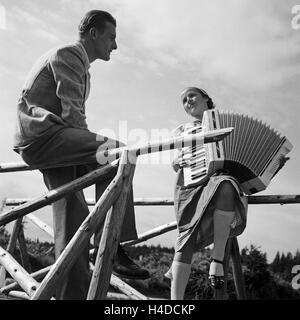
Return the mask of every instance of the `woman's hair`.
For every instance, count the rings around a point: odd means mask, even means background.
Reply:
[[[188,87],[183,90],[182,94],[187,91],[190,90],[194,90],[200,93],[203,98],[207,98],[208,99],[207,103],[208,109],[214,109],[215,107],[215,105],[211,98],[207,93],[206,91],[197,87]]]

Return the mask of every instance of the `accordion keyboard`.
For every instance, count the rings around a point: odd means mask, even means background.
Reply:
[[[184,173],[186,177],[191,183],[189,184],[198,183],[199,179],[207,177],[207,171],[205,147],[202,143],[200,144],[195,143],[190,147],[186,147],[182,149],[184,159],[189,159],[189,169],[184,169]],[[184,133],[186,134],[195,134],[203,131],[202,126],[196,126],[198,127],[191,128]]]

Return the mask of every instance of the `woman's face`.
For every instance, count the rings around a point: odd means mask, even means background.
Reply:
[[[185,111],[191,116],[201,120],[204,112],[205,110],[209,110],[207,104],[208,98],[202,96],[201,93],[194,89],[187,89],[189,90],[183,92],[181,96],[182,101]]]

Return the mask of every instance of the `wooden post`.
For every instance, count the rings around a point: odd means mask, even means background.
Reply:
[[[41,300],[50,299],[54,292],[56,284],[63,278],[88,243],[90,238],[97,228],[104,220],[107,212],[118,196],[121,191],[122,185],[122,177],[117,174],[102,195],[94,208],[81,225],[75,234],[61,254],[53,265],[36,292],[33,296],[31,300]]]
[[[20,218],[16,220],[14,224],[10,238],[7,246],[6,251],[12,254],[13,254],[14,249],[15,249],[18,236],[19,233],[22,225],[22,218]]]
[[[239,247],[238,242],[236,237],[234,237],[233,239],[232,237],[231,253],[232,265],[233,273],[233,277],[235,285],[238,300],[245,300],[247,299],[245,283],[244,282],[244,278],[242,270],[240,255]]]
[[[18,236],[20,229],[22,225],[22,218],[19,219],[14,222],[13,228],[9,239],[9,241],[6,250],[8,253],[13,254],[13,252],[15,249]],[[4,267],[2,266],[0,266],[0,279],[2,279],[2,283],[1,288],[5,283],[6,275],[6,271]]]
[[[23,267],[17,263],[17,261],[6,251],[1,247],[0,248],[0,262],[4,267],[19,284],[24,291],[30,296],[32,296],[39,285],[39,283],[31,277]]]
[[[5,286],[6,271],[4,267],[1,264],[0,269],[0,287],[1,289],[4,285]],[[0,214],[2,213],[3,209],[5,206],[6,202],[6,198],[2,198],[0,201]],[[5,228],[4,227],[0,227],[0,232],[1,230],[1,228]]]
[[[214,296],[215,300],[227,300],[228,297],[227,292],[227,284],[228,276],[229,262],[231,246],[231,239],[230,237],[227,241],[223,262],[224,272],[224,287],[218,290],[214,290]]]
[[[24,234],[23,226],[21,225],[18,236],[18,241],[19,245],[20,253],[22,264],[26,271],[30,273],[31,272],[31,268],[29,260],[29,255],[28,257],[26,242]]]
[[[135,169],[135,165],[129,163],[129,156],[132,161],[132,157],[128,151],[124,151],[120,160],[119,173],[122,177],[123,181],[121,194],[114,204],[112,210],[107,215],[100,242],[92,278],[87,298],[87,300],[104,300],[107,294],[112,271],[113,260],[116,253],[119,242],[121,228],[124,216],[129,193],[132,187],[132,181]]]

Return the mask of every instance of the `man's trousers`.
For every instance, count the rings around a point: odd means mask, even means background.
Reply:
[[[109,139],[104,141],[103,137],[98,136],[90,131],[72,128],[61,127],[59,130],[46,134],[33,143],[20,149],[20,153],[25,162],[31,165],[55,166],[62,165],[62,167],[46,169],[41,169],[47,189],[51,190],[61,186],[101,166],[96,161],[96,152],[108,148],[116,148],[116,141]],[[83,191],[81,190],[65,197],[52,204],[55,247],[56,260],[89,213],[88,207],[84,197]],[[89,246],[87,246],[69,272],[67,277],[63,280],[56,293],[56,299],[70,299],[68,300],[86,299],[90,280],[89,261]],[[135,221],[133,199],[133,192],[131,191],[127,206],[121,231],[120,242],[138,238],[137,237]],[[96,202],[100,197],[117,172],[117,168],[104,179],[96,183]],[[99,236],[94,237],[99,239]]]

